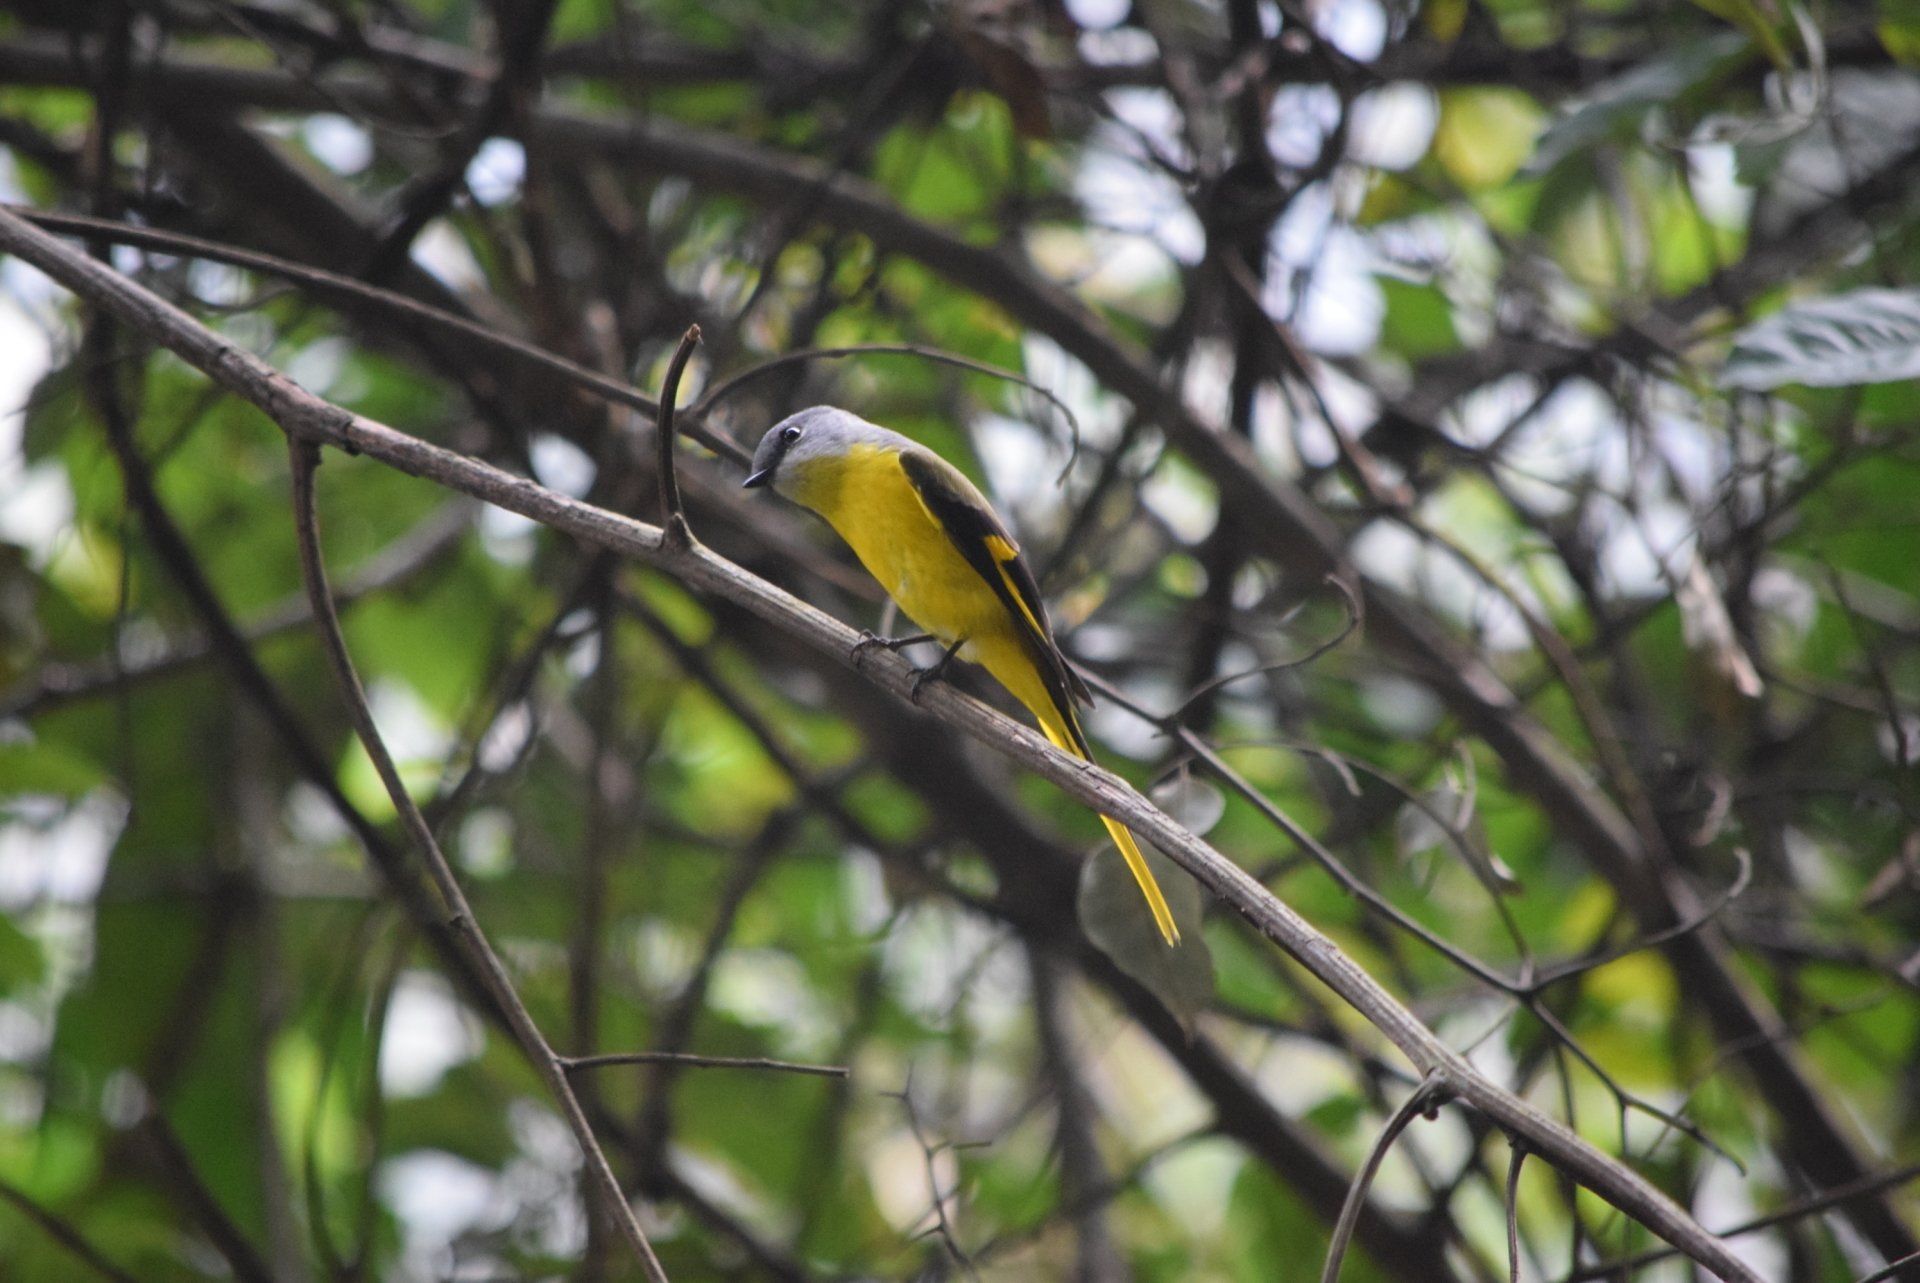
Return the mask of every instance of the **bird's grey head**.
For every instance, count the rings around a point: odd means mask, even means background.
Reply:
[[[786,484],[812,460],[844,454],[855,441],[879,442],[895,435],[846,411],[832,406],[816,406],[796,413],[774,425],[764,435],[755,452],[749,474],[743,483],[748,489],[771,485],[775,490],[786,494]]]

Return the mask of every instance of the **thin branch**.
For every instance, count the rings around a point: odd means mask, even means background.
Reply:
[[[947,1199],[954,1192],[941,1189],[936,1157],[941,1151],[956,1148],[951,1142],[933,1143],[926,1134],[912,1096],[911,1072],[901,1091],[887,1094],[901,1102],[912,1136],[922,1151],[924,1171],[932,1204],[930,1211],[936,1221],[932,1230],[953,1260],[973,1283],[981,1283],[978,1270],[971,1256],[959,1243],[957,1231],[947,1210]]]
[[[857,632],[698,544],[675,550],[661,530],[577,500],[330,404],[140,286],[10,215],[0,212],[0,250],[14,253],[89,300],[100,304],[265,412],[297,446],[332,444],[473,495],[579,538],[661,568],[691,587],[740,605],[799,641],[861,671],[897,699],[911,703],[915,671],[900,657],[867,651],[855,657]],[[1438,1076],[1451,1093],[1485,1113],[1498,1127],[1524,1135],[1535,1152],[1707,1267],[1737,1283],[1760,1283],[1757,1275],[1672,1200],[1631,1169],[1472,1067],[1325,935],[1210,845],[1166,816],[1116,775],[1055,749],[1038,733],[943,683],[922,690],[918,705],[945,725],[968,734],[1149,840],[1379,1028],[1427,1076]],[[562,1084],[562,1102],[574,1100],[551,1058],[536,1065]],[[411,805],[400,807],[412,830],[425,830]],[[459,894],[442,857],[436,871]]]
[[[1746,848],[1733,848],[1737,868],[1735,878],[1715,899],[1702,905],[1687,919],[1659,932],[1629,940],[1594,957],[1575,959],[1544,969],[1517,991],[1533,994],[1567,979],[1596,970],[1635,953],[1659,946],[1701,927],[1716,918],[1744,893],[1751,881],[1752,859]]]
[[[1905,1277],[1912,1277],[1906,1274],[1910,1269],[1920,1273],[1920,1252],[1916,1252],[1892,1261],[1882,1268],[1862,1278],[1858,1283],[1882,1283],[1886,1280],[1895,1280]]]
[[[865,355],[906,355],[959,368],[1016,384],[1046,399],[1064,417],[1069,429],[1071,447],[1062,477],[1078,455],[1081,437],[1080,423],[1070,407],[1056,394],[1030,377],[1004,367],[926,345],[898,343],[872,343],[813,349],[784,353],[760,362],[731,376],[708,391],[689,412],[689,417],[704,421],[715,404],[739,390],[745,384],[777,369],[815,359],[837,359]]]
[[[50,1238],[95,1272],[112,1283],[139,1283],[131,1275],[107,1259],[68,1221],[41,1205],[22,1190],[4,1179],[0,1179],[0,1196],[21,1215],[35,1224]]]
[[[1518,1225],[1517,1203],[1519,1180],[1527,1153],[1524,1144],[1517,1141],[1510,1141],[1510,1160],[1504,1195],[1506,1219],[1509,1283],[1519,1283],[1520,1260],[1520,1243]]]
[[[1322,581],[1335,587],[1340,592],[1345,611],[1343,626],[1332,636],[1317,644],[1306,653],[1294,658],[1215,677],[1190,691],[1168,716],[1168,721],[1178,721],[1192,705],[1221,688],[1252,676],[1280,672],[1307,665],[1339,646],[1361,625],[1364,612],[1363,604],[1353,589],[1341,575],[1330,574]]]
[[[1355,1175],[1331,1238],[1321,1276],[1322,1283],[1337,1283],[1342,1263],[1370,1187],[1386,1154],[1402,1131],[1419,1115],[1431,1116],[1452,1092],[1442,1077],[1431,1074],[1419,1084],[1387,1122],[1361,1169]]]
[[[137,1124],[136,1133],[164,1178],[164,1187],[206,1236],[239,1283],[274,1283],[274,1277],[258,1250],[223,1207],[199,1173],[181,1141],[161,1114],[151,1111]]]
[[[320,635],[356,732],[451,914],[449,925],[473,957],[522,1048],[549,1088],[578,1144],[608,1214],[634,1254],[650,1283],[666,1283],[667,1278],[589,1125],[560,1062],[519,997],[506,970],[484,934],[426,818],[413,801],[378,730],[363,687],[354,668],[327,583],[314,504],[313,475],[319,461],[319,446],[300,438],[288,436],[294,512],[302,572]]]
[[[559,1057],[561,1068],[570,1072],[622,1065],[671,1065],[681,1067],[773,1071],[842,1079],[850,1077],[850,1068],[846,1066],[793,1062],[762,1057],[731,1057],[671,1052],[644,1051]]]
[[[657,418],[658,454],[658,471],[663,529],[670,546],[684,547],[692,538],[684,514],[675,465],[675,401],[683,372],[692,352],[702,338],[699,324],[691,324],[682,336],[665,373]]]
[[[1740,1223],[1718,1232],[1721,1238],[1735,1238],[1806,1217],[1896,1188],[1920,1177],[1920,1164],[1912,1164],[1821,1193],[1770,1213]],[[1560,1283],[1589,1283],[1594,1280],[1630,1276],[1642,1267],[1669,1259],[1679,1253],[1672,1247],[1659,1247],[1628,1256],[1582,1266],[1566,1276]]]

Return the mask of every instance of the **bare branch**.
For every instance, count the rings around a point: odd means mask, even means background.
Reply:
[[[689,542],[692,536],[686,522],[679,489],[675,464],[675,403],[681,378],[688,360],[701,338],[700,325],[692,324],[684,333],[670,361],[664,377],[658,415],[658,479],[660,488],[663,529],[669,542],[677,547]]]
[[[71,1223],[43,1206],[10,1182],[0,1178],[0,1197],[90,1269],[112,1283],[138,1283],[132,1276],[109,1260]]]
[[[357,734],[449,910],[452,929],[474,957],[524,1052],[545,1081],[583,1153],[606,1212],[628,1244],[650,1283],[665,1283],[667,1278],[589,1125],[560,1060],[534,1022],[482,930],[426,818],[415,805],[378,730],[350,657],[326,579],[313,500],[313,474],[318,462],[318,445],[290,435],[288,445],[293,478],[293,504],[303,575],[323,644]]]
[[[923,344],[872,343],[813,349],[785,353],[769,358],[735,374],[708,390],[689,412],[689,417],[704,421],[716,404],[735,393],[748,382],[786,366],[816,359],[837,359],[865,355],[905,355],[951,366],[1016,384],[1044,398],[1059,412],[1069,427],[1071,448],[1061,476],[1066,475],[1079,451],[1081,432],[1077,416],[1058,395],[1029,377],[1009,369]]]
[[[257,406],[287,433],[294,451],[325,444],[353,451],[474,496],[669,572],[689,585],[742,606],[803,643],[856,666],[897,698],[910,701],[915,672],[896,656],[866,652],[854,658],[856,632],[697,544],[673,549],[661,530],[592,506],[327,403],[146,290],[11,215],[0,213],[0,244],[169,349]],[[1053,748],[1040,735],[942,683],[924,690],[919,701],[932,715],[1020,762],[1089,806],[1118,819],[1166,853],[1270,940],[1284,949],[1388,1036],[1425,1076],[1527,1141],[1533,1150],[1725,1279],[1759,1283],[1756,1275],[1676,1204],[1636,1173],[1474,1069],[1324,935],[1212,847],[1177,824],[1116,776]],[[563,1103],[574,1100],[550,1051],[544,1065]],[[435,868],[454,904],[460,891],[442,857]],[[529,1024],[526,1046],[544,1047]],[[416,810],[409,830],[425,832]],[[572,1119],[578,1135],[585,1120]]]
[[[851,1071],[845,1066],[810,1064],[759,1057],[726,1057],[674,1052],[644,1051],[559,1057],[560,1065],[568,1072],[624,1065],[671,1065],[692,1068],[759,1070],[835,1078],[848,1078]]]
[[[1419,1115],[1433,1116],[1439,1105],[1444,1103],[1449,1091],[1443,1079],[1431,1075],[1421,1082],[1389,1119],[1354,1179],[1331,1238],[1321,1277],[1322,1283],[1336,1283],[1344,1257],[1368,1191],[1386,1155],[1401,1132]]]

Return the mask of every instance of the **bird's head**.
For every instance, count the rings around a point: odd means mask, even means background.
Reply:
[[[770,428],[759,443],[743,486],[749,488],[770,487],[790,497],[803,476],[819,463],[844,458],[852,447],[866,439],[884,436],[885,432],[857,416],[833,406],[816,406],[793,414]]]

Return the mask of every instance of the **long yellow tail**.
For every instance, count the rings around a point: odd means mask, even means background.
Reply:
[[[1122,855],[1146,899],[1160,933],[1169,946],[1177,946],[1180,941],[1180,934],[1171,910],[1152,872],[1129,830],[1117,820],[1102,814],[1101,819]]]
[[[1025,643],[1015,634],[1000,636],[989,635],[975,638],[973,658],[983,666],[1030,711],[1051,744],[1086,761],[1094,761],[1067,694],[1057,705],[1046,681],[1032,659]],[[1170,908],[1152,872],[1129,830],[1121,822],[1101,813],[1101,819],[1145,897],[1159,931],[1169,946],[1178,945],[1181,936]]]
[[[1167,945],[1176,946],[1180,941],[1180,934],[1171,910],[1132,834],[1122,823],[1102,813],[1100,818],[1118,848],[1149,906],[1155,922]],[[1093,760],[1081,736],[1074,733],[1077,729],[1058,725],[1059,716],[1051,707],[1031,708],[1043,732],[1056,747],[1089,761]]]

